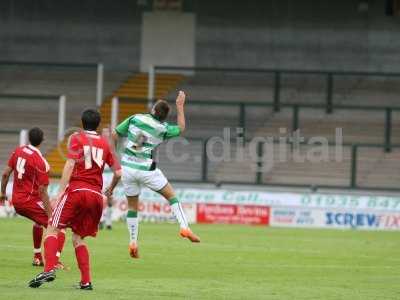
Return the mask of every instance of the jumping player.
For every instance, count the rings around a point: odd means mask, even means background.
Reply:
[[[139,258],[138,243],[138,204],[141,187],[145,186],[159,193],[168,201],[171,206],[172,211],[180,226],[180,235],[188,239],[193,242],[200,242],[199,237],[194,234],[190,229],[185,215],[172,187],[160,169],[157,168],[155,163],[152,158],[152,153],[155,148],[163,142],[171,138],[181,135],[185,129],[185,118],[184,113],[185,93],[180,91],[176,100],[177,114],[177,125],[171,125],[165,122],[170,109],[169,104],[163,100],[158,100],[154,105],[150,114],[137,114],[128,118],[118,125],[113,133],[113,138],[117,142],[120,137],[128,137],[128,142],[125,148],[121,159],[122,171],[122,181],[125,193],[128,201],[127,226],[130,234],[129,253],[132,258]]]
[[[48,219],[51,215],[52,210],[47,191],[49,180],[48,174],[50,167],[39,149],[43,139],[43,131],[36,127],[29,130],[28,134],[30,144],[18,147],[14,150],[9,159],[8,164],[3,173],[1,181],[1,185],[0,200],[6,200],[6,188],[11,174],[13,173],[13,183],[12,202],[16,212],[20,215],[25,217],[33,221],[33,245],[34,256],[32,264],[35,266],[43,266],[43,261],[41,253],[41,247],[43,227],[47,227]],[[57,257],[59,257],[63,248],[65,239],[65,231],[59,231],[58,238]],[[57,268],[63,268],[62,262],[57,262]]]
[[[101,194],[103,182],[102,174],[106,163],[114,169],[114,176],[107,191],[112,192],[119,180],[121,173],[119,163],[114,159],[114,155],[105,137],[98,135],[96,131],[100,122],[100,113],[96,110],[89,109],[84,111],[81,118],[84,131],[75,133],[70,138],[68,145],[68,158],[65,164],[61,180],[57,203],[48,224],[44,245],[45,262],[44,271],[29,282],[29,287],[36,288],[47,282],[53,281],[56,277],[55,270],[57,246],[58,242],[57,235],[60,230],[67,227],[71,228],[73,233],[72,239],[77,261],[81,274],[81,279],[77,288],[85,290],[92,290],[89,260],[89,251],[83,238],[96,235],[103,208],[103,195]]]

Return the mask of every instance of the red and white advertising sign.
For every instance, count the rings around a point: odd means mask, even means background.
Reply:
[[[269,214],[270,210],[268,206],[246,205],[213,204],[200,203],[197,207],[197,223],[211,223],[238,224],[261,225],[269,225]]]
[[[167,201],[159,202],[149,202],[143,201],[139,203],[139,216],[141,221],[156,222],[165,222],[163,221],[171,222],[175,222],[175,218],[172,213],[170,205]],[[181,203],[185,214],[189,223],[196,223],[196,204]]]
[[[171,210],[170,206],[168,202],[164,200],[165,201],[139,201],[139,218],[141,221],[156,222],[176,222]],[[125,217],[126,213],[128,209],[128,204],[126,200],[120,201],[115,201],[113,207],[113,220],[118,220]],[[181,203],[185,214],[189,223],[196,223],[196,204],[186,203]]]

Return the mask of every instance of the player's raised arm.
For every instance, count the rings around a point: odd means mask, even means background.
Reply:
[[[7,166],[4,170],[2,175],[1,182],[0,200],[1,201],[7,200],[6,191],[7,186],[9,179],[10,176],[13,170],[11,167]]]
[[[178,95],[176,99],[177,117],[177,123],[180,130],[181,135],[185,130],[186,126],[185,122],[184,107],[186,95],[185,94],[183,91],[179,91]]]

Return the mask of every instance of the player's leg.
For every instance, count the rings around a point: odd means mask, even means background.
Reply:
[[[44,242],[44,256],[45,260],[44,271],[36,276],[36,277],[29,282],[29,287],[36,288],[40,287],[43,283],[53,281],[56,277],[55,272],[58,261],[57,252],[59,251],[60,245],[58,238],[60,231],[60,229],[65,228],[60,224],[68,224],[70,219],[74,216],[76,201],[73,199],[68,198],[68,194],[65,194],[61,200],[57,204],[54,210],[53,210],[51,218],[49,218],[48,223],[46,230]]]
[[[58,248],[58,240],[57,238],[59,230],[56,227],[49,225],[46,230],[44,244],[44,254],[45,260],[44,271],[38,274],[35,278],[30,281],[28,285],[32,288],[36,288],[40,287],[43,283],[52,281],[56,278],[55,271],[55,267],[58,260],[56,255]]]
[[[170,204],[172,212],[180,226],[180,236],[187,238],[193,242],[200,242],[199,236],[197,236],[190,230],[187,219],[184,212],[181,204],[176,196],[175,192],[162,172],[158,169],[146,173],[142,172],[143,181],[146,186],[162,195]]]
[[[44,243],[44,253],[45,261],[44,272],[48,272],[54,270],[58,261],[57,253],[59,248],[59,240],[58,242],[59,229],[53,226],[49,225],[46,230],[45,238]]]
[[[138,212],[138,208],[140,189],[140,178],[138,178],[138,170],[135,170],[128,167],[122,167],[122,182],[124,189],[125,194],[127,198],[128,204],[128,210],[126,220],[129,233],[129,253],[132,258],[139,258],[138,249],[138,235],[139,229]]]
[[[34,223],[32,231],[33,236],[34,252],[35,252],[34,259],[32,264],[36,266],[40,265],[43,266],[43,262],[41,252],[41,246],[43,234],[43,227],[46,227],[48,222],[48,216],[44,209],[42,204],[41,199],[33,199],[27,202],[25,201],[21,202],[15,201],[14,203],[14,207],[16,211],[19,215],[23,216],[33,221]]]
[[[41,252],[41,248],[43,233],[43,227],[39,224],[35,222],[33,225],[32,229],[33,243],[33,249],[34,255],[32,265],[35,266],[43,266],[43,260]]]
[[[96,236],[103,209],[103,195],[94,191],[77,191],[71,193],[71,198],[75,200],[79,205],[79,209],[75,216],[70,220],[73,233],[73,237],[72,238],[77,261],[81,274],[81,279],[78,288],[86,290],[91,290],[92,288],[91,282],[89,252],[88,248],[83,239],[88,236],[96,237]]]
[[[128,229],[129,233],[130,242],[129,243],[129,252],[131,257],[134,258],[139,258],[138,243],[139,224],[138,215],[138,210],[139,196],[137,195],[135,196],[127,196],[128,206],[128,211],[126,219]]]
[[[65,229],[60,229],[57,236],[58,243],[58,247],[56,255],[57,259],[56,269],[61,269],[61,270],[66,268],[64,264],[60,261],[61,254],[63,250],[65,242]]]
[[[35,266],[44,266],[43,260],[41,252],[41,243],[42,239],[43,229],[40,225],[34,224],[33,228],[34,234],[34,256],[33,263],[31,263]],[[57,264],[56,262],[55,268],[61,270],[66,269],[65,265],[60,261],[61,254],[64,246],[65,240],[65,230],[63,229],[58,232],[57,236],[58,246],[56,254]],[[39,239],[39,235],[40,237],[40,242]],[[40,228],[40,230],[37,229]],[[39,246],[38,248],[36,247]]]
[[[176,196],[173,188],[170,183],[167,183],[162,189],[157,191],[169,202],[173,214],[178,222],[180,226],[180,235],[188,239],[193,242],[200,242],[200,238],[197,236],[190,230],[189,225],[181,204]]]
[[[38,223],[37,222],[35,227],[35,224],[33,228],[34,241],[35,255],[33,264],[36,265],[37,261],[41,261],[42,263],[38,265],[44,266],[43,265],[43,261],[41,258],[40,247],[42,239],[43,227]],[[64,269],[65,267],[61,261],[60,262],[60,258],[65,242],[65,229],[62,229],[58,231],[57,236],[58,246],[56,254],[57,259],[56,268],[57,269]],[[44,221],[41,219],[47,218],[47,214],[45,217],[39,217],[40,214],[37,211],[36,215],[38,216],[35,220]]]
[[[92,290],[91,278],[90,269],[90,261],[88,248],[84,240],[77,234],[73,232],[72,238],[73,246],[74,246],[77,263],[81,274],[81,279],[78,288],[85,290]]]

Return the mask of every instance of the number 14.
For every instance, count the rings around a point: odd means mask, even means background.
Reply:
[[[91,147],[86,145],[84,147],[83,145],[84,153],[85,165],[85,169],[91,169],[92,167],[92,160],[101,168],[103,165],[103,149],[95,147]]]

